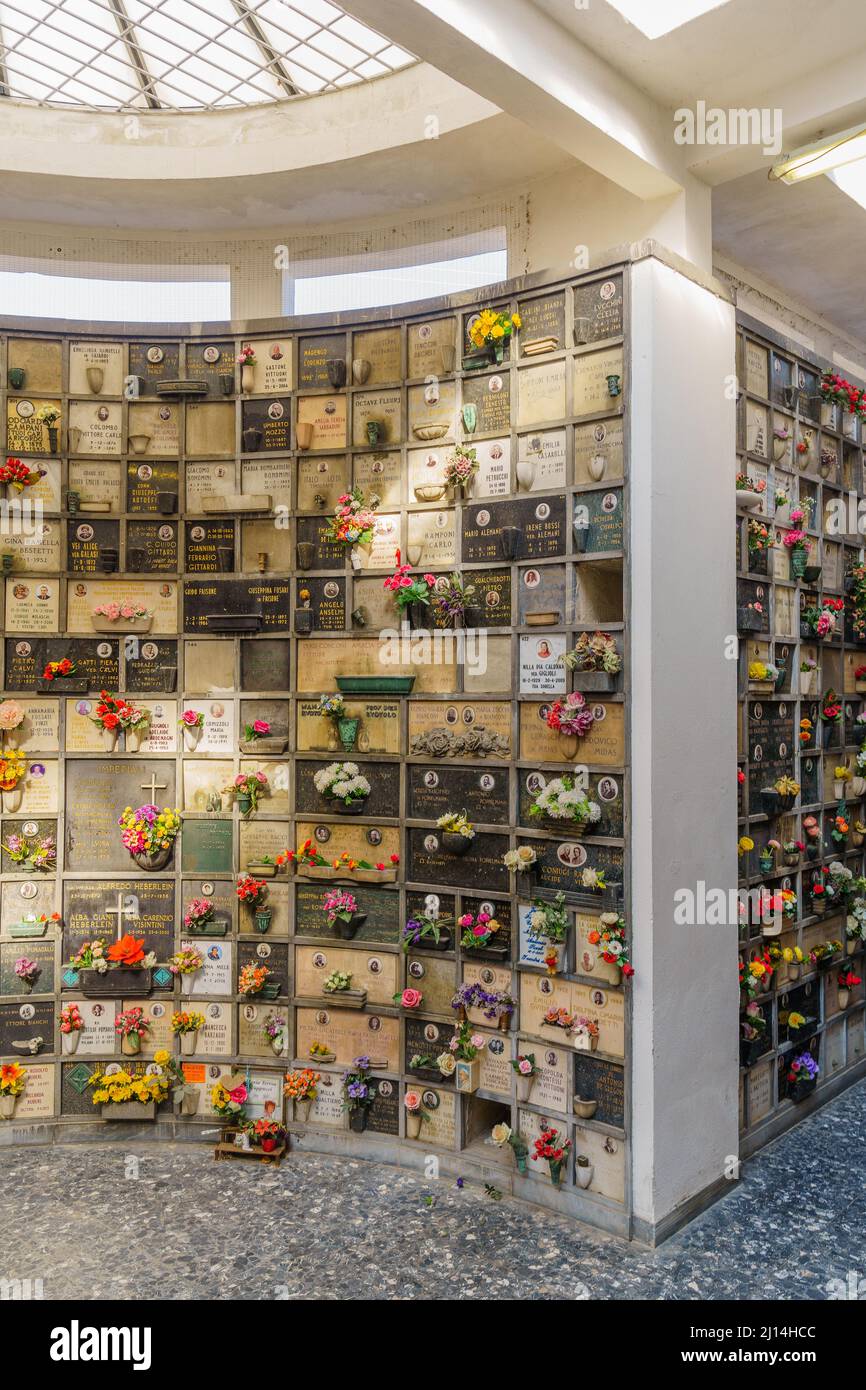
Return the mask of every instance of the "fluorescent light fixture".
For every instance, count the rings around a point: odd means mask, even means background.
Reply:
[[[610,5],[651,40],[666,34],[724,4],[729,0],[649,0],[607,0]]]
[[[771,168],[769,178],[789,184],[798,183],[866,158],[866,124],[821,139],[784,158]]]
[[[866,158],[862,158],[839,168],[828,172],[827,176],[838,188],[863,207],[866,208]]]

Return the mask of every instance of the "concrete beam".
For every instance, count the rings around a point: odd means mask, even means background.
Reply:
[[[511,114],[638,198],[655,199],[678,193],[692,182],[683,148],[674,144],[672,116],[527,0],[340,0],[343,9]]]

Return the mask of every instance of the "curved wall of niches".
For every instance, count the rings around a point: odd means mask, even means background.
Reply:
[[[252,1083],[253,1114],[271,1098],[299,1144],[420,1165],[435,1154],[442,1171],[480,1177],[621,1232],[628,1231],[628,991],[612,981],[589,938],[601,911],[620,905],[628,921],[626,567],[623,526],[627,465],[623,324],[627,321],[628,269],[619,265],[581,278],[527,279],[469,296],[332,319],[115,331],[105,325],[20,324],[0,329],[0,398],[8,452],[41,474],[27,497],[43,509],[32,524],[11,510],[4,534],[3,694],[25,713],[18,740],[24,755],[23,797],[3,794],[2,837],[24,860],[3,854],[0,916],[0,1057],[26,1067],[27,1083],[12,1119],[0,1121],[0,1143],[145,1135],[204,1139],[214,1129],[208,1091],[218,1077],[242,1077]],[[308,838],[329,858],[344,852],[375,864],[399,856],[395,881],[352,885],[366,921],[349,941],[328,928],[322,906],[327,883],[281,869],[267,882],[271,924],[257,932],[252,914],[237,902],[237,875]],[[109,1064],[154,1067],[153,1053],[174,1048],[171,1013],[192,1006],[206,1016],[194,1056],[184,1058],[191,1114],[163,1105],[155,1125],[103,1120],[87,1083],[94,1069]],[[474,586],[473,626],[463,646],[446,632],[416,636],[386,650],[381,633],[395,629],[396,612],[384,583],[397,549],[436,577],[459,571]],[[350,713],[360,717],[352,754],[372,786],[362,816],[337,816],[315,788],[314,773],[340,755],[332,726],[317,712],[337,675],[415,676],[409,696],[384,690],[348,697]],[[562,657],[587,630],[609,632],[626,663],[612,691],[588,696],[595,713],[591,732],[578,744],[547,728],[550,701],[572,687]],[[453,1033],[452,995],[463,981],[512,994],[507,1028],[472,1014],[484,1039],[478,1090],[462,1094],[435,1066]],[[131,930],[157,958],[151,989],[93,997],[69,962],[84,940]],[[476,914],[485,905],[502,924],[499,954],[401,948],[402,926],[422,910]],[[117,820],[124,808],[151,801],[180,808],[183,829],[167,867],[139,869],[122,844]],[[601,807],[599,822],[583,840],[528,811],[543,782],[569,770]],[[560,1191],[550,1185],[545,1164],[517,1176],[512,1154],[489,1143],[491,1127],[504,1121],[531,1141],[547,1124],[574,1143]],[[206,963],[185,1003],[164,962],[185,942],[184,908],[194,896],[212,898],[227,934],[201,939]],[[373,544],[357,563],[327,539],[328,517],[350,485],[380,498]],[[103,688],[150,710],[149,734],[137,751],[120,740],[112,753],[88,716]],[[550,977],[530,925],[532,899],[565,894],[570,930],[563,970]],[[501,361],[472,359],[467,334],[480,306],[495,305],[522,314],[522,328]],[[379,1079],[365,1135],[351,1134],[341,1111],[341,1076],[353,1057],[371,1055]],[[286,1069],[308,1064],[311,1043],[321,1042],[337,1056],[320,1070],[319,1097],[307,1122],[282,1099]],[[120,599],[138,599],[154,615],[149,632],[129,637],[94,631],[93,608]],[[249,819],[228,804],[222,790],[240,770],[261,769],[270,791]],[[445,460],[456,442],[477,450],[479,469],[470,496],[455,495],[444,487]],[[150,1025],[140,1057],[126,1062],[113,1028],[120,1008],[140,1005]],[[445,811],[465,811],[477,828],[468,854],[446,854],[435,823]],[[598,1024],[595,1050],[581,1050],[563,1030],[544,1025],[551,1007]],[[265,1001],[238,994],[239,973],[251,961],[271,969],[276,998]],[[360,1009],[322,995],[323,979],[343,969],[367,1001]],[[405,1137],[404,1091],[421,1088],[427,1116],[420,1141]],[[77,1000],[84,1023],[74,1055],[63,1055],[59,1010]],[[531,1052],[540,1069],[528,1100],[519,1100],[511,1058]],[[244,744],[244,726],[265,719],[279,738],[261,754]],[[530,874],[509,873],[505,851],[529,843],[538,852]],[[42,679],[47,662],[71,658],[78,687]],[[185,746],[177,721],[185,709],[203,714],[198,744]],[[610,888],[593,896],[581,882],[585,867],[605,871]],[[34,869],[30,856],[46,839],[56,840],[56,863]],[[410,985],[423,995],[413,1012],[396,1007],[392,997]],[[585,1190],[576,1181],[574,1155],[585,1153],[593,1171]],[[236,360],[246,342],[258,361],[244,383]],[[36,963],[32,991],[14,971],[22,955]],[[264,1036],[269,1017],[282,1022],[283,1054]],[[573,1097],[596,1102],[593,1117],[577,1116]]]

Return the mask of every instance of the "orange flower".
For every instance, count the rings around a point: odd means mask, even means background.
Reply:
[[[145,954],[144,947],[144,939],[137,939],[130,934],[126,934],[108,948],[107,955],[108,959],[123,966],[133,966],[139,964],[143,959]]]
[[[588,933],[587,939],[590,944],[596,944],[601,940],[600,934],[597,930],[593,930]]]

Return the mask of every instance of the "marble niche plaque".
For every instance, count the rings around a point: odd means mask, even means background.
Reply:
[[[40,502],[45,512],[54,512],[61,509],[61,464],[59,460],[47,460],[40,460],[37,468],[32,470],[39,473],[39,478],[28,490],[27,496],[32,503]],[[9,536],[4,539],[8,542],[14,537]]]
[[[240,1055],[274,1058],[274,1053],[271,1039],[266,1032],[267,1023],[273,1019],[278,1019],[283,1027],[285,1037],[289,1037],[288,1009],[265,1002],[250,1002],[241,1003],[238,1007],[238,1048]],[[283,1056],[287,1055],[284,1049]]]
[[[521,824],[541,829],[554,834],[558,833],[557,822],[530,816],[529,810],[535,798],[552,777],[562,775],[570,776],[578,788],[586,792],[589,798],[599,806],[601,817],[596,824],[594,833],[600,836],[619,837],[623,836],[623,791],[622,778],[610,773],[591,773],[584,765],[574,765],[557,773],[521,769],[518,775],[518,818]]]
[[[219,581],[197,580],[187,581],[184,587],[184,631],[194,633],[209,630],[209,617],[214,616],[262,613],[262,630],[287,630],[289,625],[290,587],[288,580],[236,580]]]
[[[478,757],[500,759],[510,757],[511,705],[505,702],[488,701],[470,702],[462,701],[428,702],[412,701],[409,707],[409,750],[412,755],[443,757]]]
[[[278,984],[280,995],[288,993],[289,969],[289,949],[286,943],[273,942],[260,937],[256,940],[240,939],[237,943],[237,961],[238,975],[246,964],[265,965],[271,972],[271,981]]]
[[[521,324],[518,340],[521,356],[530,357],[565,348],[565,293],[561,291],[519,301],[518,308]]]
[[[258,572],[262,574],[283,574],[293,566],[293,549],[288,528],[275,525],[272,518],[253,517],[241,519],[241,570],[248,572]]]
[[[574,425],[575,481],[578,485],[596,482],[610,482],[622,480],[623,474],[623,427],[622,417]]]
[[[148,637],[136,644],[126,655],[126,688],[129,693],[171,693],[177,689],[178,655],[178,645],[176,641],[161,638],[157,640]],[[187,644],[187,660],[191,656]]]
[[[409,431],[413,438],[419,441],[454,437],[457,395],[455,382],[451,380],[441,382],[436,378],[423,385],[413,386],[408,389],[408,411]]]
[[[235,568],[235,525],[233,520],[217,521],[185,522],[186,557],[185,564],[186,573],[206,573],[229,572]]]
[[[130,343],[129,348],[129,376],[139,378],[134,395],[155,395],[158,384],[163,381],[177,380],[180,376],[180,358],[179,343],[161,341],[146,343]]]
[[[176,806],[174,761],[168,760],[121,761],[107,758],[98,761],[70,759],[66,761],[66,868],[73,870],[128,872],[134,863],[122,842],[118,819],[126,806],[136,807],[151,802],[160,806]]]
[[[81,510],[87,511],[91,503],[108,504],[108,509],[112,514],[122,510],[122,480],[120,463],[110,463],[106,461],[95,462],[86,460],[70,459],[68,464],[69,478],[69,489],[78,492],[81,499]],[[99,510],[105,510],[104,504]]]
[[[521,635],[519,650],[520,694],[546,694],[563,695],[566,690],[566,669],[562,661],[566,650],[566,635],[558,633],[548,633],[541,635]]]
[[[598,1104],[594,1119],[598,1122],[622,1129],[624,1125],[624,1067],[588,1054],[575,1052],[573,1062],[574,1093],[587,1100],[596,1100]]]
[[[369,781],[371,790],[364,806],[363,814],[365,818],[396,817],[399,812],[400,765],[393,763],[374,763],[365,761],[361,767],[361,773]],[[296,811],[300,814],[327,816],[336,816],[340,814],[333,801],[320,794],[314,784],[315,774],[329,764],[325,762],[305,760],[296,761]]]
[[[407,373],[410,379],[450,374],[455,369],[457,326],[453,316],[407,325],[407,350],[408,356]]]
[[[376,699],[358,700],[347,699],[346,704],[347,716],[361,718],[358,751],[393,754],[400,752],[400,702]],[[328,752],[336,755],[339,745],[330,721],[319,714],[318,699],[298,698],[297,703],[297,752]]]
[[[297,460],[297,509],[301,512],[333,513],[339,496],[346,492],[349,486],[349,464],[347,459],[341,456],[327,457],[300,455]]]
[[[744,346],[746,391],[766,399],[769,395],[769,365],[768,350],[747,339]]]
[[[44,1039],[39,1055],[54,1051],[54,1012],[52,1003],[39,1000],[0,1005],[0,1053],[27,1063],[31,1054],[22,1052],[14,1044],[27,1043],[38,1036]]]
[[[313,612],[313,628],[317,631],[344,631],[346,626],[346,598],[345,594],[346,582],[343,577],[329,578],[308,577],[296,581],[296,609],[308,607]]]
[[[67,570],[72,570],[76,574],[99,574],[101,570],[101,552],[107,548],[114,549],[118,557],[115,561],[115,569],[120,569],[120,521],[98,521],[94,518],[86,521],[71,520],[67,525]]]
[[[119,402],[110,402],[92,399],[81,401],[71,401],[69,405],[69,453],[93,455],[120,455],[122,448],[122,409]]]
[[[25,389],[32,392],[59,392],[62,388],[62,342],[28,338],[19,339],[9,338],[7,350],[7,369],[23,369],[25,373]]]
[[[410,818],[434,821],[457,805],[466,812],[471,821],[482,824],[507,825],[509,820],[509,774],[507,769],[495,767],[487,768],[464,768],[441,765],[410,764],[407,770],[409,806],[408,813]]]
[[[271,340],[243,341],[241,347],[253,347],[256,360],[253,369],[253,393],[258,394],[280,395],[293,390],[292,340],[287,338],[276,338]]]
[[[396,550],[400,547],[401,527],[401,519],[399,514],[378,512],[375,517],[373,541],[370,547],[356,547],[353,553],[353,563],[357,560],[358,570],[393,570]]]
[[[241,466],[241,491],[245,494],[263,494],[270,496],[272,508],[279,506],[289,508],[291,496],[291,479],[292,465],[289,459],[272,459],[257,458],[243,460]],[[268,524],[273,529],[274,522],[269,520]]]
[[[10,926],[26,918],[37,918],[44,914],[49,918],[56,909],[55,890],[55,880],[31,874],[20,880],[7,879],[0,889],[0,900],[2,907],[0,914],[0,935],[7,939],[11,938]],[[57,924],[49,924],[46,930],[46,939],[52,939],[57,931]],[[27,822],[28,828],[35,822]]]
[[[366,374],[366,379],[360,382],[350,363],[350,378],[358,385],[376,386],[398,382],[402,379],[402,360],[401,331],[399,326],[365,331],[358,331],[353,334],[351,355],[354,362],[369,364],[369,373],[364,366],[360,368],[361,374]],[[414,373],[410,371],[410,375],[423,375],[423,372]]]
[[[202,463],[187,460],[185,468],[186,496],[186,508],[189,513],[202,513],[202,498],[209,496],[229,497],[236,491],[235,470],[235,463],[222,463],[216,462]]]
[[[465,377],[462,384],[462,422],[464,435],[470,442],[475,433],[482,435],[506,435],[510,428],[511,411],[510,372],[504,371],[489,375],[479,374]]]
[[[55,633],[59,631],[59,580],[41,577],[7,578],[5,592],[6,631],[10,633]]]
[[[233,402],[208,402],[188,401],[186,409],[186,451],[189,456],[210,457],[233,454],[235,449],[235,407]]]
[[[622,488],[614,488],[607,491],[596,491],[575,494],[573,520],[576,525],[587,530],[585,553],[592,553],[622,550],[623,544],[623,523]]]
[[[90,690],[106,688],[116,690],[119,683],[119,666],[118,641],[105,639],[22,639],[6,639],[4,668],[6,674],[5,685],[8,690],[23,690],[33,688],[49,661],[60,661],[66,656],[75,662],[77,674],[87,677]],[[58,693],[63,694],[62,683],[58,688]]]
[[[64,962],[70,960],[85,940],[101,937],[110,943],[126,932],[144,940],[144,951],[156,953],[158,962],[165,962],[174,950],[175,888],[172,880],[140,876],[132,879],[66,881],[64,885],[62,946]],[[76,988],[77,973],[64,966],[63,983],[65,988]],[[128,858],[125,868],[131,866],[138,872],[132,860]],[[173,984],[171,977],[165,984]]]
[[[208,818],[185,821],[181,839],[181,859],[183,872],[191,874],[230,874],[232,869],[233,828],[231,819]]]
[[[518,436],[518,458],[517,485],[520,490],[532,492],[564,487],[567,481],[566,472],[566,433],[564,429],[556,430],[538,431]]]
[[[439,883],[451,886],[471,886],[481,880],[494,892],[508,891],[508,873],[502,861],[508,846],[508,836],[481,832],[477,832],[468,853],[461,855],[448,854],[442,846],[442,832],[436,829],[410,828],[409,833],[409,879],[419,883]]]
[[[351,890],[358,904],[358,912],[366,915],[366,920],[358,929],[352,940],[356,942],[377,942],[395,944],[398,940],[402,924],[398,892],[358,883]],[[295,889],[295,937],[308,937],[334,940],[336,933],[327,921],[322,905],[329,886],[325,883],[305,883],[299,880]]]
[[[159,493],[178,494],[178,465],[176,461],[157,461],[145,463],[128,460],[126,467],[126,501],[127,510],[132,513],[159,513]],[[176,504],[171,511],[178,510]]]
[[[549,626],[564,621],[566,614],[565,567],[557,564],[536,567],[530,566],[520,569],[518,592],[518,625]],[[547,621],[538,621],[543,618]]]
[[[266,451],[287,452],[291,447],[291,397],[273,397],[260,399],[244,399],[242,406],[242,446],[245,454]]]
[[[518,401],[517,424],[519,428],[537,426],[562,420],[566,414],[566,365],[563,359],[554,360],[520,368],[518,375]]]
[[[414,563],[424,567],[438,568],[452,566],[457,562],[456,513],[452,508],[434,511],[410,512],[408,518],[407,557],[411,555]],[[393,561],[393,550],[399,542],[397,529],[390,557]]]
[[[393,952],[360,951],[351,946],[323,942],[315,946],[296,946],[294,951],[295,963],[295,995],[308,1003],[323,995],[322,985],[332,971],[341,971],[351,975],[353,988],[367,990],[368,1006],[389,1005],[397,988],[397,974],[398,958]],[[333,1007],[338,1008],[340,1003],[338,994],[333,999]],[[325,998],[325,1007],[331,1007],[331,999]]]
[[[2,542],[3,551],[13,557],[11,569],[13,574],[39,574],[61,568],[61,523],[50,518],[34,522],[32,527],[15,534],[14,522],[12,528],[13,533],[3,537]]]
[[[131,521],[127,523],[126,540],[126,568],[133,572],[158,573],[175,573],[178,569],[177,540],[177,523],[170,521]]]
[[[314,548],[310,570],[322,570],[345,569],[346,555],[343,545],[330,539],[330,519],[325,516],[297,517],[296,526],[297,543],[310,543]]]
[[[420,1080],[434,1082],[437,1087],[453,1087],[453,1077],[443,1078],[434,1060],[447,1049],[454,1030],[452,1024],[419,1017],[413,1014],[406,1017],[404,1022],[405,1038],[404,1068]]]
[[[47,425],[39,418],[42,409],[52,407],[58,411],[58,417],[51,429],[56,430],[58,442],[65,422],[61,416],[61,401],[36,397],[15,397],[9,396],[6,403],[7,419],[6,443],[8,453],[13,455],[30,454],[48,454],[59,450],[56,442],[53,451]]]
[[[347,443],[347,398],[345,394],[298,396],[297,413],[298,425],[312,426],[311,443],[307,446],[311,450],[340,450],[345,448]]]
[[[85,634],[93,631],[92,614],[95,607],[112,601],[127,600],[141,602],[153,615],[151,634],[175,633],[177,629],[177,583],[127,579],[122,580],[107,580],[86,578],[67,581],[67,627],[69,631]]]
[[[573,389],[574,393],[573,414],[578,415],[599,414],[605,412],[611,413],[622,406],[623,396],[623,352],[621,347],[612,347],[601,351],[579,355],[574,360]],[[618,378],[619,394],[611,394],[611,380],[614,376]]]
[[[526,701],[520,707],[520,758],[562,764],[572,762],[606,768],[621,767],[625,759],[624,724],[624,706],[616,701],[589,700],[588,704],[595,717],[589,733],[581,739],[572,739],[549,728],[546,722],[550,702],[537,703]]]
[[[462,559],[464,563],[496,561],[507,558],[538,559],[565,554],[566,539],[565,496],[552,496],[543,500],[518,499],[471,506],[464,509],[464,527],[462,537]],[[516,528],[512,556],[504,555],[503,528]]]
[[[393,445],[400,443],[402,436],[402,391],[397,390],[360,391],[353,394],[352,444],[355,448],[367,447],[370,443],[367,428],[368,422],[374,421],[379,424],[379,444]]]
[[[619,274],[603,280],[576,286],[574,292],[575,343],[579,345],[621,336],[623,331],[623,276]]]
[[[396,1072],[400,1067],[399,1051],[400,1019],[370,1013],[329,1006],[318,1008],[297,1007],[296,1012],[296,1051],[299,1058],[307,1058],[311,1042],[317,1041],[329,1047],[336,1055],[338,1065],[348,1065],[358,1055],[369,1055],[385,1063],[385,1070]]]
[[[353,457],[353,484],[369,497],[373,494],[379,497],[379,509],[399,507],[402,501],[403,462],[399,452],[370,452]]]
[[[235,389],[235,359],[234,344],[230,342],[187,344],[185,376],[191,380],[204,381],[208,388],[208,394],[213,396],[232,395]]]
[[[25,717],[18,729],[17,747],[26,752],[40,751],[47,752],[57,751],[59,747],[59,706],[52,698],[21,700],[16,701]]]
[[[180,406],[163,401],[158,403],[131,404],[128,409],[127,436],[129,452],[176,457],[180,446],[180,428],[181,410]],[[135,451],[131,442],[135,437],[143,447]]]
[[[53,994],[55,987],[55,942],[51,939],[28,938],[24,943],[20,940],[0,943],[0,995],[11,996],[24,994],[25,990],[14,969],[15,963],[23,954],[35,962],[39,971],[32,988],[32,995]]]
[[[512,618],[512,590],[510,569],[496,570],[490,569],[464,571],[464,584],[474,586],[474,593],[470,595],[472,604],[481,608],[483,612],[482,623],[485,628],[510,627]]]
[[[241,667],[240,684],[243,691],[285,690],[289,688],[289,671],[290,649],[288,640],[274,639],[241,641]],[[229,690],[232,685],[231,679],[228,684]]]
[[[301,336],[298,341],[298,390],[313,388],[336,389],[343,384],[338,378],[332,380],[329,374],[329,363],[340,363],[345,369],[346,359],[346,332]],[[341,368],[332,366],[330,370],[339,373]]]

